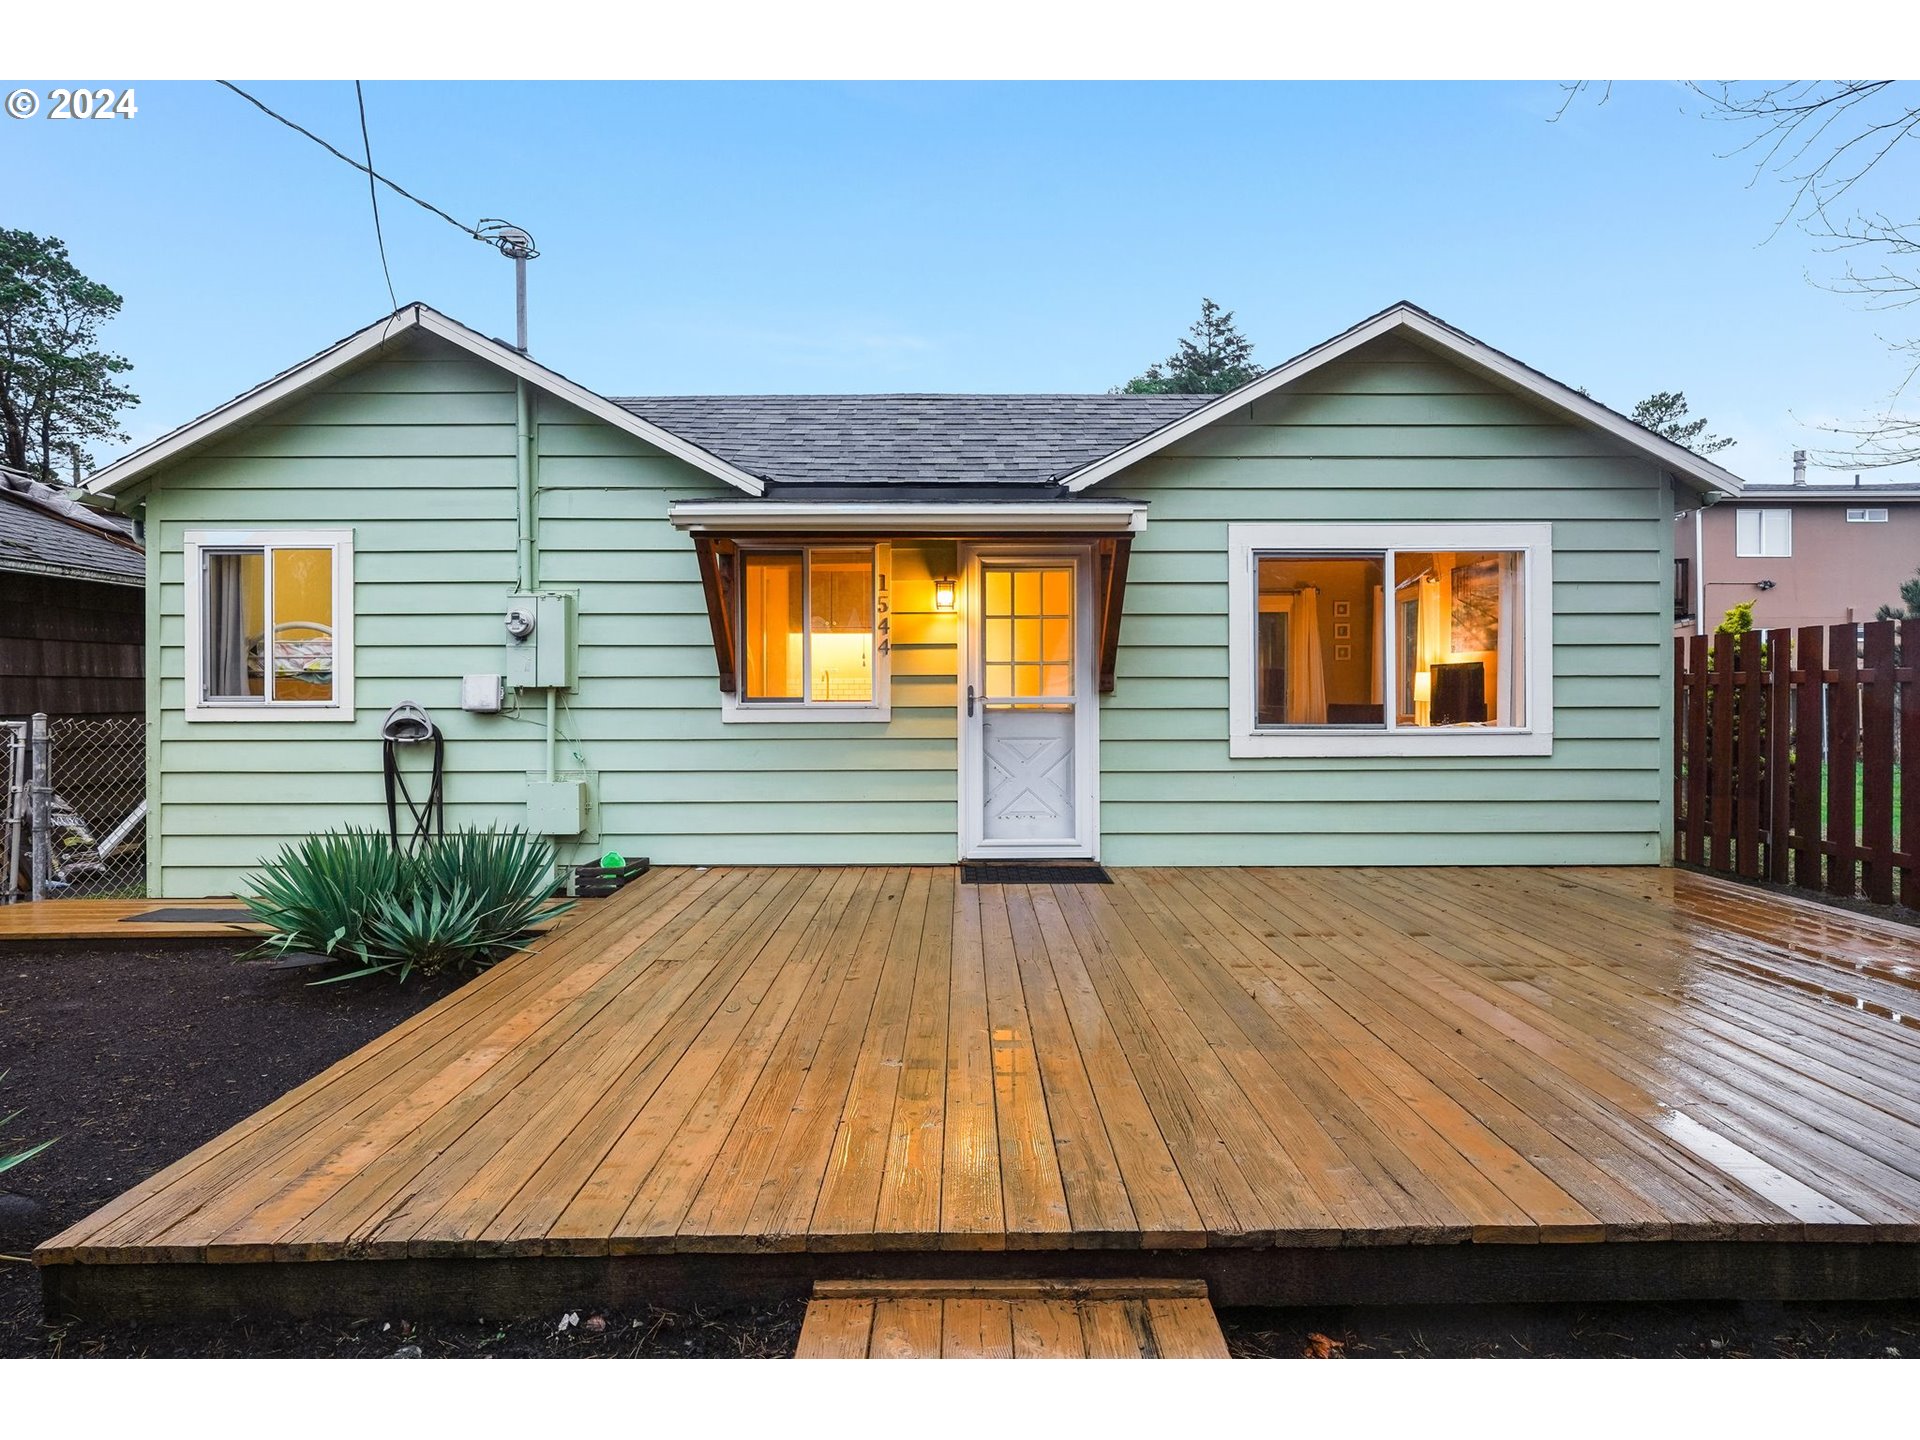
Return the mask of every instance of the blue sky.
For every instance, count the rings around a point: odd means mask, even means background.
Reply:
[[[1726,152],[1737,138],[1678,87],[1634,83],[1549,125],[1562,96],[1554,84],[513,84],[370,82],[366,88],[376,167],[459,217],[504,216],[532,230],[544,254],[531,266],[533,354],[601,392],[1105,390],[1166,353],[1208,294],[1233,310],[1270,364],[1402,297],[1622,409],[1654,389],[1679,388],[1739,446],[1720,458],[1751,478],[1783,478],[1794,445],[1823,443],[1817,424],[1877,407],[1901,373],[1879,337],[1899,326],[1813,284],[1833,263],[1795,229],[1773,234],[1786,191]],[[0,121],[7,224],[62,236],[80,267],[127,297],[108,340],[135,362],[135,439],[151,438],[386,311],[363,177],[211,83],[137,83],[139,115],[129,122]],[[382,210],[395,288],[496,335],[511,333],[511,266],[435,217],[383,191]],[[351,83],[241,83],[352,154],[359,144]],[[1920,163],[1911,155],[1886,182],[1912,188]]]

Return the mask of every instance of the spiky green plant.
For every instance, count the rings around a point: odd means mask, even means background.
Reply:
[[[55,1137],[9,1154],[0,1154],[0,1173],[4,1173],[24,1163],[57,1142]],[[3,1129],[24,1111],[17,1109],[0,1117],[0,1129]],[[9,1072],[0,1070],[0,1081],[4,1081]]]
[[[519,829],[460,829],[408,854],[398,853],[387,836],[376,831],[352,829],[316,835],[286,847],[265,866],[242,897],[252,915],[273,930],[261,948],[268,954],[313,953],[359,964],[313,983],[328,983],[391,972],[403,983],[416,970],[429,974],[450,968],[482,969],[518,949],[518,942],[535,924],[564,912],[572,902],[552,902],[554,859],[548,843]]]

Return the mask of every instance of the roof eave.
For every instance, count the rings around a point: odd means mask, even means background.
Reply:
[[[1599,430],[1652,459],[1694,488],[1711,493],[1739,495],[1743,483],[1729,471],[1650,431],[1573,389],[1448,325],[1416,307],[1402,301],[1285,362],[1243,386],[1096,461],[1058,478],[1067,490],[1078,493],[1257,400],[1379,338],[1403,331],[1446,353],[1452,359]]]

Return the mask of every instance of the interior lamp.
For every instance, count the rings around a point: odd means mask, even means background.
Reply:
[[[1430,669],[1424,668],[1415,671],[1413,678],[1413,691],[1415,723],[1423,726],[1429,722],[1432,688],[1432,673]]]
[[[936,612],[951,612],[955,610],[956,590],[955,580],[950,577],[937,577],[933,583],[934,605]]]

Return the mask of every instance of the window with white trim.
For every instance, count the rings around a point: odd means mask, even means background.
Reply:
[[[1551,753],[1551,526],[1527,524],[1237,524],[1229,527],[1230,753],[1237,757],[1502,753]]]
[[[1845,519],[1850,523],[1886,523],[1888,519],[1888,510],[1883,507],[1865,507],[1861,508],[1848,508]]]
[[[1792,556],[1792,510],[1783,508],[1742,508],[1736,511],[1736,556],[1742,558],[1783,558]]]
[[[884,719],[890,714],[889,675],[891,615],[886,545],[831,543],[816,545],[740,545],[737,562],[737,694],[726,698],[723,715],[730,720]]]
[[[186,713],[190,719],[350,720],[353,716],[352,532],[348,530],[189,531],[184,540],[186,604]]]

